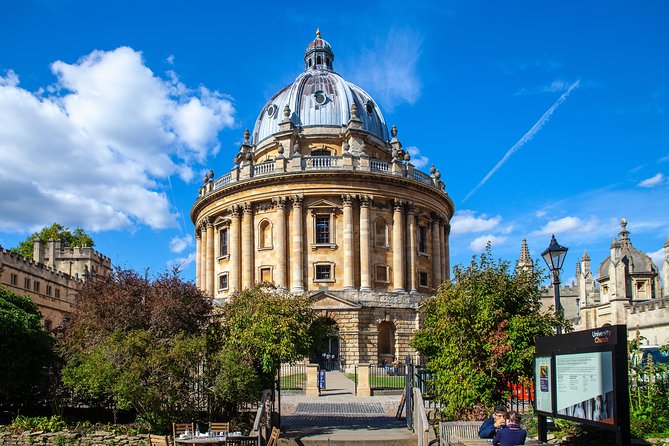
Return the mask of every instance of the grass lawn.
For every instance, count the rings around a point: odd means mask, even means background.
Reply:
[[[281,388],[284,390],[300,390],[305,389],[306,385],[306,373],[295,373],[297,374],[285,375],[281,375]]]

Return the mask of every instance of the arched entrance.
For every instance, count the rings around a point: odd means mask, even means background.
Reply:
[[[339,371],[341,366],[340,357],[340,339],[339,328],[337,324],[333,319],[326,317],[321,317],[313,323],[312,328],[315,334],[319,337],[320,341],[316,346],[315,352],[311,359],[311,362],[318,363],[322,369],[329,371]]]

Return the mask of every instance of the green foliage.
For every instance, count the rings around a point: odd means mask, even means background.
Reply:
[[[628,366],[629,372],[630,417],[630,426],[633,435],[640,438],[645,438],[653,436],[669,436],[669,363],[654,363],[651,356],[644,357],[643,351],[640,347],[645,338],[641,337],[637,331],[637,336],[628,344],[629,358]],[[669,344],[661,348],[668,352]]]
[[[44,330],[41,321],[41,315],[37,307],[28,297],[20,296],[0,287],[0,359],[0,405],[7,406],[19,406],[36,402],[48,392],[48,380],[50,368],[53,362],[53,337]]]
[[[224,344],[216,363],[218,372],[215,389],[216,394],[228,403],[235,404],[256,401],[260,391],[271,384],[281,362],[291,362],[302,359],[310,353],[314,344],[310,328],[315,319],[315,314],[310,305],[308,298],[280,292],[269,284],[258,284],[251,288],[235,294],[224,306],[223,313],[222,339]]]
[[[135,409],[143,421],[155,431],[167,432],[172,419],[192,419],[197,406],[194,401],[193,385],[204,382],[204,365],[213,354],[207,331],[213,303],[190,283],[183,282],[176,274],[163,274],[153,281],[130,270],[118,270],[110,277],[87,283],[80,294],[80,302],[61,340],[60,346],[66,361],[62,374],[63,383],[84,401],[113,408]]]
[[[54,223],[50,226],[45,226],[38,232],[36,232],[24,240],[16,247],[9,250],[28,258],[33,258],[33,249],[34,241],[37,237],[44,242],[50,239],[59,240],[67,246],[74,247],[90,247],[94,246],[94,241],[81,227],[77,227],[74,231],[57,223]]]
[[[68,427],[61,417],[56,415],[49,417],[29,417],[18,415],[12,422],[10,426],[11,429],[22,431],[31,431],[58,432]]]
[[[435,391],[444,406],[444,416],[453,419],[479,418],[484,410],[506,400],[507,382],[515,382],[524,377],[531,376],[535,341],[538,337],[550,335],[558,324],[564,323],[554,312],[542,313],[540,309],[540,271],[510,271],[508,262],[493,259],[489,246],[479,258],[475,256],[468,267],[458,266],[454,267],[454,282],[443,284],[436,296],[426,301],[423,308],[424,323],[413,339],[412,345],[428,358],[428,368],[434,372]]]

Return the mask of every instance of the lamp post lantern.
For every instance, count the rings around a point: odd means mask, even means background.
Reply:
[[[554,290],[555,306],[556,312],[560,315],[562,315],[562,307],[560,303],[560,297],[559,293],[560,279],[559,273],[562,268],[568,248],[558,244],[554,235],[553,234],[548,248],[541,254],[544,260],[552,274]],[[556,329],[557,334],[561,334],[562,330],[559,324]]]

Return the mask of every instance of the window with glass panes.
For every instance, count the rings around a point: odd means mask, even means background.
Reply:
[[[331,278],[331,265],[316,265],[316,280],[330,280]]]
[[[315,220],[316,228],[316,244],[326,244],[330,243],[330,215],[318,215]]]
[[[219,235],[220,241],[219,239],[220,245],[219,254],[221,257],[229,255],[228,254],[228,229],[226,228],[220,231]]]

